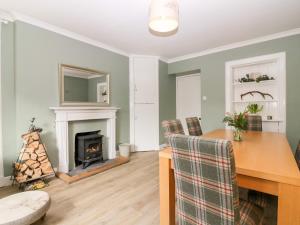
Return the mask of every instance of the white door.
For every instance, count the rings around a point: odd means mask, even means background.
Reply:
[[[186,122],[186,118],[189,117],[195,117],[193,116],[201,117],[201,81],[200,76],[201,75],[197,74],[196,75],[192,75],[177,77],[176,80],[176,117],[181,120],[184,129],[186,134],[188,134],[188,132]]]
[[[134,146],[134,151],[144,151],[159,150],[159,123],[158,88],[158,58],[154,57],[135,56],[131,58],[131,76],[131,85],[130,83],[131,91],[131,95],[130,99],[131,103],[131,142]]]

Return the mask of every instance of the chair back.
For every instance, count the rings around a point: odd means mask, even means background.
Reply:
[[[299,141],[295,154],[295,158],[299,169],[300,171],[300,141]]]
[[[247,118],[248,126],[247,130],[252,131],[262,131],[262,117],[259,115],[248,115]]]
[[[187,125],[189,133],[189,135],[194,136],[201,136],[203,134],[200,123],[198,117],[188,117],[190,118],[186,118]]]
[[[165,139],[168,144],[168,139],[169,135],[174,134],[185,134],[184,131],[181,121],[178,119],[174,120],[166,120],[162,121],[162,125]]]
[[[172,150],[172,158],[174,166],[177,206],[177,217],[180,225],[191,224],[204,224],[209,225],[224,224],[229,225],[239,224],[240,220],[238,188],[237,183],[234,157],[231,141],[221,140],[207,139],[200,137],[180,135],[170,135],[169,140]]]

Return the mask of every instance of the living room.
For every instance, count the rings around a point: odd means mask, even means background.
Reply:
[[[239,187],[268,195],[270,207],[259,209],[265,213],[260,220],[263,224],[300,224],[300,208],[297,204],[300,200],[300,174],[294,157],[299,141],[300,127],[298,119],[300,112],[299,90],[300,26],[300,2],[295,0],[281,1],[264,0],[247,2],[232,0],[226,2],[212,1],[141,0],[129,1],[72,1],[2,0],[0,4],[1,59],[0,182],[0,208],[12,216],[0,215],[0,220],[4,225],[14,220],[22,224],[139,224],[174,224],[175,218],[179,224],[228,224],[202,220],[186,221],[178,214],[180,207],[165,197],[179,192],[179,179],[175,176],[175,186],[172,190],[172,178],[167,179],[161,163],[168,158],[172,170],[177,166],[168,149],[176,149],[176,135],[187,134],[185,139],[196,136],[203,138],[224,139],[230,138],[234,151],[238,151],[245,145],[262,151],[262,155],[244,155],[234,152]],[[28,215],[8,210],[8,202],[22,205],[11,199],[17,194],[32,194],[33,188],[45,193],[43,205],[45,211],[30,222],[24,222]],[[254,114],[259,115],[261,122],[260,135],[273,135],[265,146],[277,143],[278,150],[274,149],[273,161],[269,161],[272,155],[263,160],[263,155],[269,151],[258,145],[268,136],[260,136],[253,142],[251,132],[234,120],[237,113],[243,119]],[[201,135],[190,135],[188,117],[198,117],[196,122],[201,129]],[[287,200],[279,194],[282,182],[295,191]],[[168,134],[162,121],[171,121],[180,119],[180,131],[171,127]],[[227,132],[241,132],[240,141]],[[275,165],[282,168],[285,174],[265,165]],[[197,202],[195,207],[203,213],[205,207]],[[263,185],[261,180],[270,182],[274,187]],[[234,121],[227,122],[226,116],[232,116]],[[242,178],[251,174],[251,182]],[[290,204],[291,211],[280,205]],[[87,147],[80,150],[80,143]],[[16,199],[21,202],[22,195]]]

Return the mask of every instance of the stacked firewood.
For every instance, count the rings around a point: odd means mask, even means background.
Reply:
[[[48,158],[45,147],[40,138],[39,131],[32,131],[28,133],[23,135],[22,134],[22,138],[24,143],[17,161],[14,165],[15,169],[14,175],[15,179],[18,183],[22,183],[34,180],[45,177],[51,175],[55,175],[51,164]]]

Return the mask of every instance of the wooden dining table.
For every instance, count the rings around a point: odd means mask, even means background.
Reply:
[[[278,197],[277,225],[300,225],[300,173],[293,154],[286,137],[285,134],[270,132],[266,132],[248,131],[243,133],[243,140],[240,142],[233,141],[233,134],[232,130],[226,129],[218,129],[203,135],[202,138],[209,138],[231,140],[233,145],[238,185],[241,187],[267,193]],[[171,155],[172,148],[168,147],[160,151],[159,156],[160,206],[160,225],[175,225],[175,184],[173,166]]]

